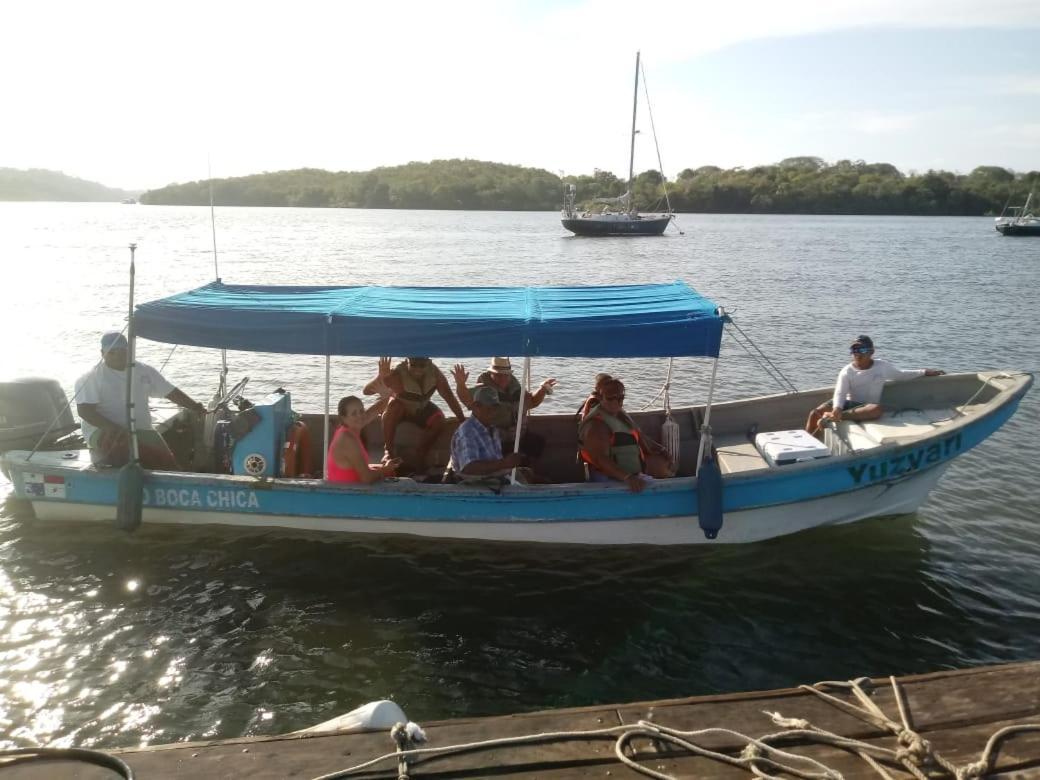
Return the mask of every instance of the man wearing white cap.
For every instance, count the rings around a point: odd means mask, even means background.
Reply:
[[[92,461],[99,466],[117,466],[125,464],[129,458],[129,432],[127,428],[126,371],[128,364],[128,342],[121,332],[107,332],[101,338],[102,361],[77,380],[75,387],[78,414],[81,419],[83,436],[90,450]],[[146,364],[135,360],[132,374],[134,409],[140,459],[145,468],[173,470],[179,468],[174,456],[160,434],[153,429],[148,398],[167,398],[182,407],[203,414],[206,408],[167,381],[157,370]]]

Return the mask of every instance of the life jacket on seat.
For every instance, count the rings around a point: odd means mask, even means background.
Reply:
[[[426,364],[423,373],[417,378],[409,371],[406,363],[400,363],[394,370],[399,375],[405,392],[396,394],[397,399],[403,402],[409,414],[414,414],[430,400],[437,387],[437,370],[431,361]]]
[[[597,404],[588,414],[579,426],[578,436],[579,440],[579,455],[586,465],[594,468],[592,456],[585,447],[584,441],[587,430],[594,420],[598,420],[607,425],[610,431],[610,441],[609,456],[612,461],[627,474],[644,472],[645,464],[640,443],[640,431],[626,416],[622,418],[610,415]]]
[[[288,429],[282,455],[280,472],[282,477],[304,477],[314,476],[310,435],[308,426],[302,420],[296,420]]]

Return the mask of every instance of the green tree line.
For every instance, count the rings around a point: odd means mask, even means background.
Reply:
[[[999,213],[1007,202],[1020,204],[1032,189],[1040,189],[1040,170],[1019,174],[997,166],[981,166],[966,174],[938,171],[904,174],[890,164],[843,160],[830,164],[817,157],[792,157],[772,165],[723,169],[712,165],[683,170],[674,180],[667,181],[656,171],[644,171],[633,181],[633,196],[638,209],[650,211],[666,208],[665,191],[675,212],[915,215],[983,215]],[[560,177],[545,170],[496,163],[455,159],[380,168],[365,172],[332,172],[316,169],[300,169],[212,181],[214,202],[219,205],[482,210],[551,210],[560,207],[564,185],[575,184],[581,207],[593,207],[597,198],[617,197],[626,190],[626,182],[600,169],[589,175]],[[208,205],[211,182],[197,181],[145,192],[141,203],[181,205]]]
[[[135,194],[125,190],[110,188],[96,182],[76,178],[57,171],[42,169],[28,169],[0,168],[0,201],[58,201],[81,202],[87,201],[104,202],[121,201]]]

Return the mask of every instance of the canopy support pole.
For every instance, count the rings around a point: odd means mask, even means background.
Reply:
[[[208,180],[212,239],[215,281],[220,282],[219,267],[216,236],[212,173],[209,155],[207,158]],[[218,383],[217,397],[223,397],[227,391],[226,383],[228,371],[227,358],[227,349],[221,349],[221,371]]]
[[[704,421],[700,427],[700,438],[695,475],[699,473],[703,460],[706,447],[711,441],[711,433],[710,418],[712,409],[713,393],[715,387],[718,363],[719,358],[715,356],[709,388]]]
[[[331,359],[328,349],[325,356],[325,379],[323,429],[323,479],[327,481],[329,472],[329,448],[330,426],[330,371]],[[330,327],[333,320],[330,314],[327,318]]]
[[[135,395],[133,391],[133,377],[135,369],[136,351],[136,334],[134,326],[134,315],[135,257],[136,243],[130,243],[129,247],[131,256],[129,291],[129,307],[127,333],[128,339],[128,357],[125,372],[126,411],[127,429],[129,436],[129,462],[135,466],[139,466],[139,440],[137,426],[137,411],[135,407]]]
[[[518,454],[519,450],[525,411],[525,405],[528,392],[528,387],[530,382],[531,362],[530,356],[525,356],[522,384],[522,390],[519,405],[514,440],[514,445],[513,452]],[[514,466],[511,473],[510,480],[513,485],[518,484],[517,477],[517,467]]]

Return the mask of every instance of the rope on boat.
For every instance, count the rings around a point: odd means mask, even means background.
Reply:
[[[663,395],[664,401],[664,408],[666,412],[670,412],[669,397],[669,393],[673,368],[674,358],[669,358],[666,380],[664,384],[654,397],[641,407],[639,411],[646,411],[649,407],[657,402]]]
[[[663,404],[665,416],[661,431],[662,444],[668,452],[673,464],[678,464],[681,451],[681,432],[679,424],[675,421],[671,413],[670,400],[670,388],[674,362],[674,358],[669,358],[667,374],[665,383],[655,396],[644,405],[639,411],[645,411],[659,399],[663,397]]]
[[[730,314],[728,324],[735,330],[734,339],[752,358],[759,362],[760,366],[787,392],[796,394],[799,390],[738,325]],[[736,337],[736,333],[740,333],[740,337]]]
[[[164,371],[169,362],[172,358],[179,345],[175,344],[160,368],[159,371],[161,373]]]
[[[983,382],[981,387],[963,404],[954,407],[955,416],[962,416],[966,414],[965,408],[971,405],[986,388],[989,384],[991,380],[999,378],[1012,379],[1018,376],[1022,376],[1026,372],[1017,372],[1015,373],[1003,372],[986,378]]]
[[[619,762],[640,774],[660,780],[676,780],[675,776],[653,769],[624,752],[635,739],[643,739],[744,770],[757,779],[773,778],[783,772],[805,780],[842,780],[843,775],[814,758],[778,748],[797,740],[835,748],[857,755],[884,780],[894,780],[892,775],[882,763],[899,766],[919,780],[980,780],[993,772],[1003,743],[1016,734],[1040,731],[1040,723],[1019,724],[1000,728],[988,740],[977,761],[958,766],[939,754],[928,741],[913,729],[905,694],[895,677],[889,677],[898,709],[898,721],[888,717],[868,695],[873,686],[869,677],[842,682],[828,681],[799,687],[836,708],[896,737],[898,747],[894,749],[837,734],[815,726],[806,719],[788,718],[776,712],[763,712],[781,731],[755,738],[730,729],[715,728],[681,731],[648,720],[595,730],[546,732],[443,746],[405,749],[408,744],[425,741],[425,735],[416,724],[395,724],[390,734],[398,750],[351,767],[317,777],[312,780],[334,780],[354,775],[386,761],[397,761],[400,780],[409,778],[408,759],[516,746],[565,741],[614,739],[614,753]],[[721,736],[735,738],[746,743],[738,754],[725,753],[699,745],[697,741]],[[839,698],[825,691],[831,687],[851,692],[859,705]],[[644,759],[682,757],[674,752],[664,756],[644,755]]]

